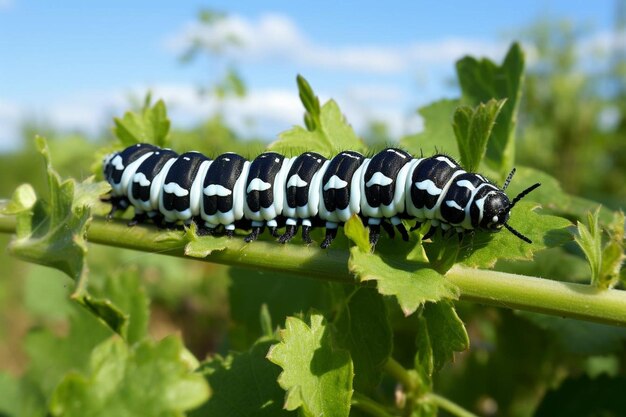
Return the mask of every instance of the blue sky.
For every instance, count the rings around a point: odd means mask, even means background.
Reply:
[[[14,148],[18,141],[21,120],[34,117],[62,129],[78,129],[93,133],[110,124],[110,117],[127,109],[130,96],[142,96],[148,88],[168,102],[174,123],[183,126],[196,122],[217,109],[214,100],[198,97],[194,88],[216,78],[228,62],[235,64],[249,87],[249,97],[240,101],[233,100],[222,104],[231,123],[244,134],[272,137],[300,121],[301,109],[298,104],[294,75],[303,73],[323,98],[335,97],[354,127],[362,130],[370,118],[389,123],[394,135],[400,135],[419,128],[419,119],[414,116],[416,107],[445,96],[455,96],[455,90],[447,83],[453,75],[454,60],[467,53],[501,59],[506,48],[523,27],[541,17],[565,18],[590,29],[587,33],[591,43],[602,43],[613,26],[614,1],[564,1],[484,2],[362,1],[357,8],[346,2],[299,2],[215,1],[203,4],[197,1],[111,1],[107,2],[0,0],[0,150]],[[199,60],[190,65],[182,65],[177,59],[192,34],[214,41],[233,33],[244,41],[244,47],[216,61]],[[229,18],[213,31],[202,31],[195,22],[198,10],[203,7],[226,12]]]

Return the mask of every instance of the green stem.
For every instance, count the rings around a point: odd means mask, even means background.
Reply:
[[[356,281],[348,269],[349,252],[343,249],[332,249],[322,250],[314,246],[284,245],[262,241],[247,244],[241,239],[232,239],[227,242],[224,249],[214,251],[204,258],[192,258],[185,255],[185,243],[181,237],[163,241],[165,233],[149,226],[137,226],[129,230],[122,220],[108,222],[100,218],[94,218],[87,233],[87,239],[95,243],[148,252],[152,252],[222,264],[242,266],[258,270],[283,272],[325,280],[356,284]],[[461,299],[501,307],[519,309],[616,325],[626,326],[626,291],[598,289],[589,285],[570,283],[494,271],[473,269],[457,265],[446,274],[447,278],[460,289]],[[15,218],[11,216],[0,216],[0,232],[15,233]]]
[[[375,417],[392,417],[392,414],[389,414],[382,405],[362,394],[358,392],[354,392],[352,398],[352,405],[371,415]]]
[[[468,411],[455,403],[451,401],[446,398],[431,392],[425,395],[425,399],[431,400],[435,404],[439,407],[458,417],[478,417],[478,416]]]
[[[390,356],[383,366],[383,370],[388,374],[398,381],[405,387],[405,391],[414,391],[417,387],[417,382],[404,367],[393,358]]]

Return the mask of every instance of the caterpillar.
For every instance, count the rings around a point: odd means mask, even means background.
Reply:
[[[324,226],[326,230],[321,247],[327,248],[336,236],[338,227],[355,214],[362,216],[370,230],[370,243],[374,246],[378,242],[381,227],[392,236],[398,231],[403,239],[408,241],[408,233],[401,219],[416,219],[416,227],[429,220],[432,226],[424,238],[432,236],[436,227],[461,233],[477,229],[495,232],[505,228],[525,242],[533,242],[507,223],[517,202],[541,184],[533,184],[510,201],[505,191],[515,172],[513,168],[501,189],[480,174],[467,172],[452,158],[444,154],[415,158],[400,148],[386,148],[369,158],[355,151],[344,151],[329,159],[315,152],[309,152],[290,158],[275,152],[265,152],[250,161],[234,153],[225,153],[211,159],[196,151],[180,154],[148,144],[140,143],[106,156],[103,162],[104,178],[112,186],[108,200],[112,205],[110,216],[116,211],[134,207],[135,214],[129,226],[151,219],[161,226],[173,227],[180,222],[197,222],[199,234],[210,234],[222,231],[231,238],[236,228],[252,229],[244,241],[255,241],[266,226],[281,243],[286,243],[296,235],[298,227],[302,226],[302,238],[308,245],[312,242],[310,232],[312,227]],[[284,226],[286,231],[279,236],[277,229]]]

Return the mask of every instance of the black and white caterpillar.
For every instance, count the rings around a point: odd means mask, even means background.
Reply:
[[[325,226],[326,232],[321,248],[328,247],[336,235],[338,226],[357,213],[365,220],[370,230],[370,240],[373,246],[378,241],[381,226],[392,236],[395,227],[406,241],[409,234],[400,219],[415,219],[418,225],[429,220],[432,226],[426,238],[438,228],[460,232],[479,229],[495,232],[504,227],[526,242],[530,240],[507,224],[512,209],[519,200],[541,184],[535,184],[524,190],[511,201],[504,192],[514,174],[513,170],[501,189],[479,174],[466,172],[449,156],[438,154],[431,157],[414,158],[402,149],[387,148],[369,158],[355,151],[342,151],[330,160],[317,153],[309,152],[290,158],[274,152],[265,152],[250,161],[234,153],[225,153],[212,160],[198,152],[177,153],[148,144],[136,144],[106,157],[103,164],[104,177],[112,187],[111,196],[112,212],[134,206],[135,216],[131,224],[151,219],[158,224],[173,228],[177,222],[197,222],[199,234],[208,234],[224,229],[227,236],[232,236],[236,228],[251,228],[251,233],[244,239],[248,242],[255,240],[267,225],[273,236],[278,236],[277,228],[285,226],[286,230],[278,239],[284,244],[296,235],[298,226],[302,226],[302,238],[307,243],[311,243],[310,231],[313,226]]]

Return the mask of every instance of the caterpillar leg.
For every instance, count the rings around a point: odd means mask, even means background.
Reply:
[[[288,225],[287,224],[285,233],[278,239],[279,243],[280,243],[284,244],[288,242],[294,237],[297,232],[297,225]]]
[[[419,229],[422,225],[423,223],[419,221],[416,221],[415,225],[410,228],[410,231],[413,231]]]
[[[263,222],[253,221],[252,224],[252,230],[250,234],[244,238],[245,242],[249,243],[258,239],[259,234],[263,232],[264,226]]]
[[[235,226],[234,224],[230,224],[225,226],[225,234],[228,238],[232,238],[234,236]]]
[[[320,246],[323,250],[329,247],[337,235],[338,225],[339,224],[332,222],[326,222],[326,232],[325,237],[323,241]]]
[[[138,213],[136,212],[133,218],[127,223],[128,227],[132,227],[140,223],[141,223],[145,222],[148,217],[146,213]]]
[[[393,226],[394,225],[400,234],[404,242],[409,240],[409,236],[407,231],[405,227],[401,221],[399,217],[395,216],[390,219],[390,220]]]
[[[392,225],[386,222],[387,221],[383,221],[382,220],[381,225],[384,230],[388,235],[390,239],[394,239],[395,235],[395,231]]]
[[[278,226],[278,224],[276,220],[275,219],[267,222],[267,225],[271,235],[274,237],[278,237],[280,236],[277,230]]]
[[[308,219],[303,219],[302,222],[302,237],[303,241],[307,244],[311,244],[312,240],[310,236],[310,232],[312,225],[311,221]]]
[[[425,240],[429,239],[430,238],[434,235],[437,229],[436,226],[432,225],[427,233],[424,235],[422,239]]]
[[[370,232],[369,235],[370,239],[370,243],[373,249],[375,247],[380,237],[380,227],[381,219],[379,218],[369,218],[368,221],[368,227]]]
[[[217,229],[217,225],[205,222],[203,223],[198,222],[197,225],[198,226],[197,231],[197,235],[200,236],[214,235],[216,233]]]

